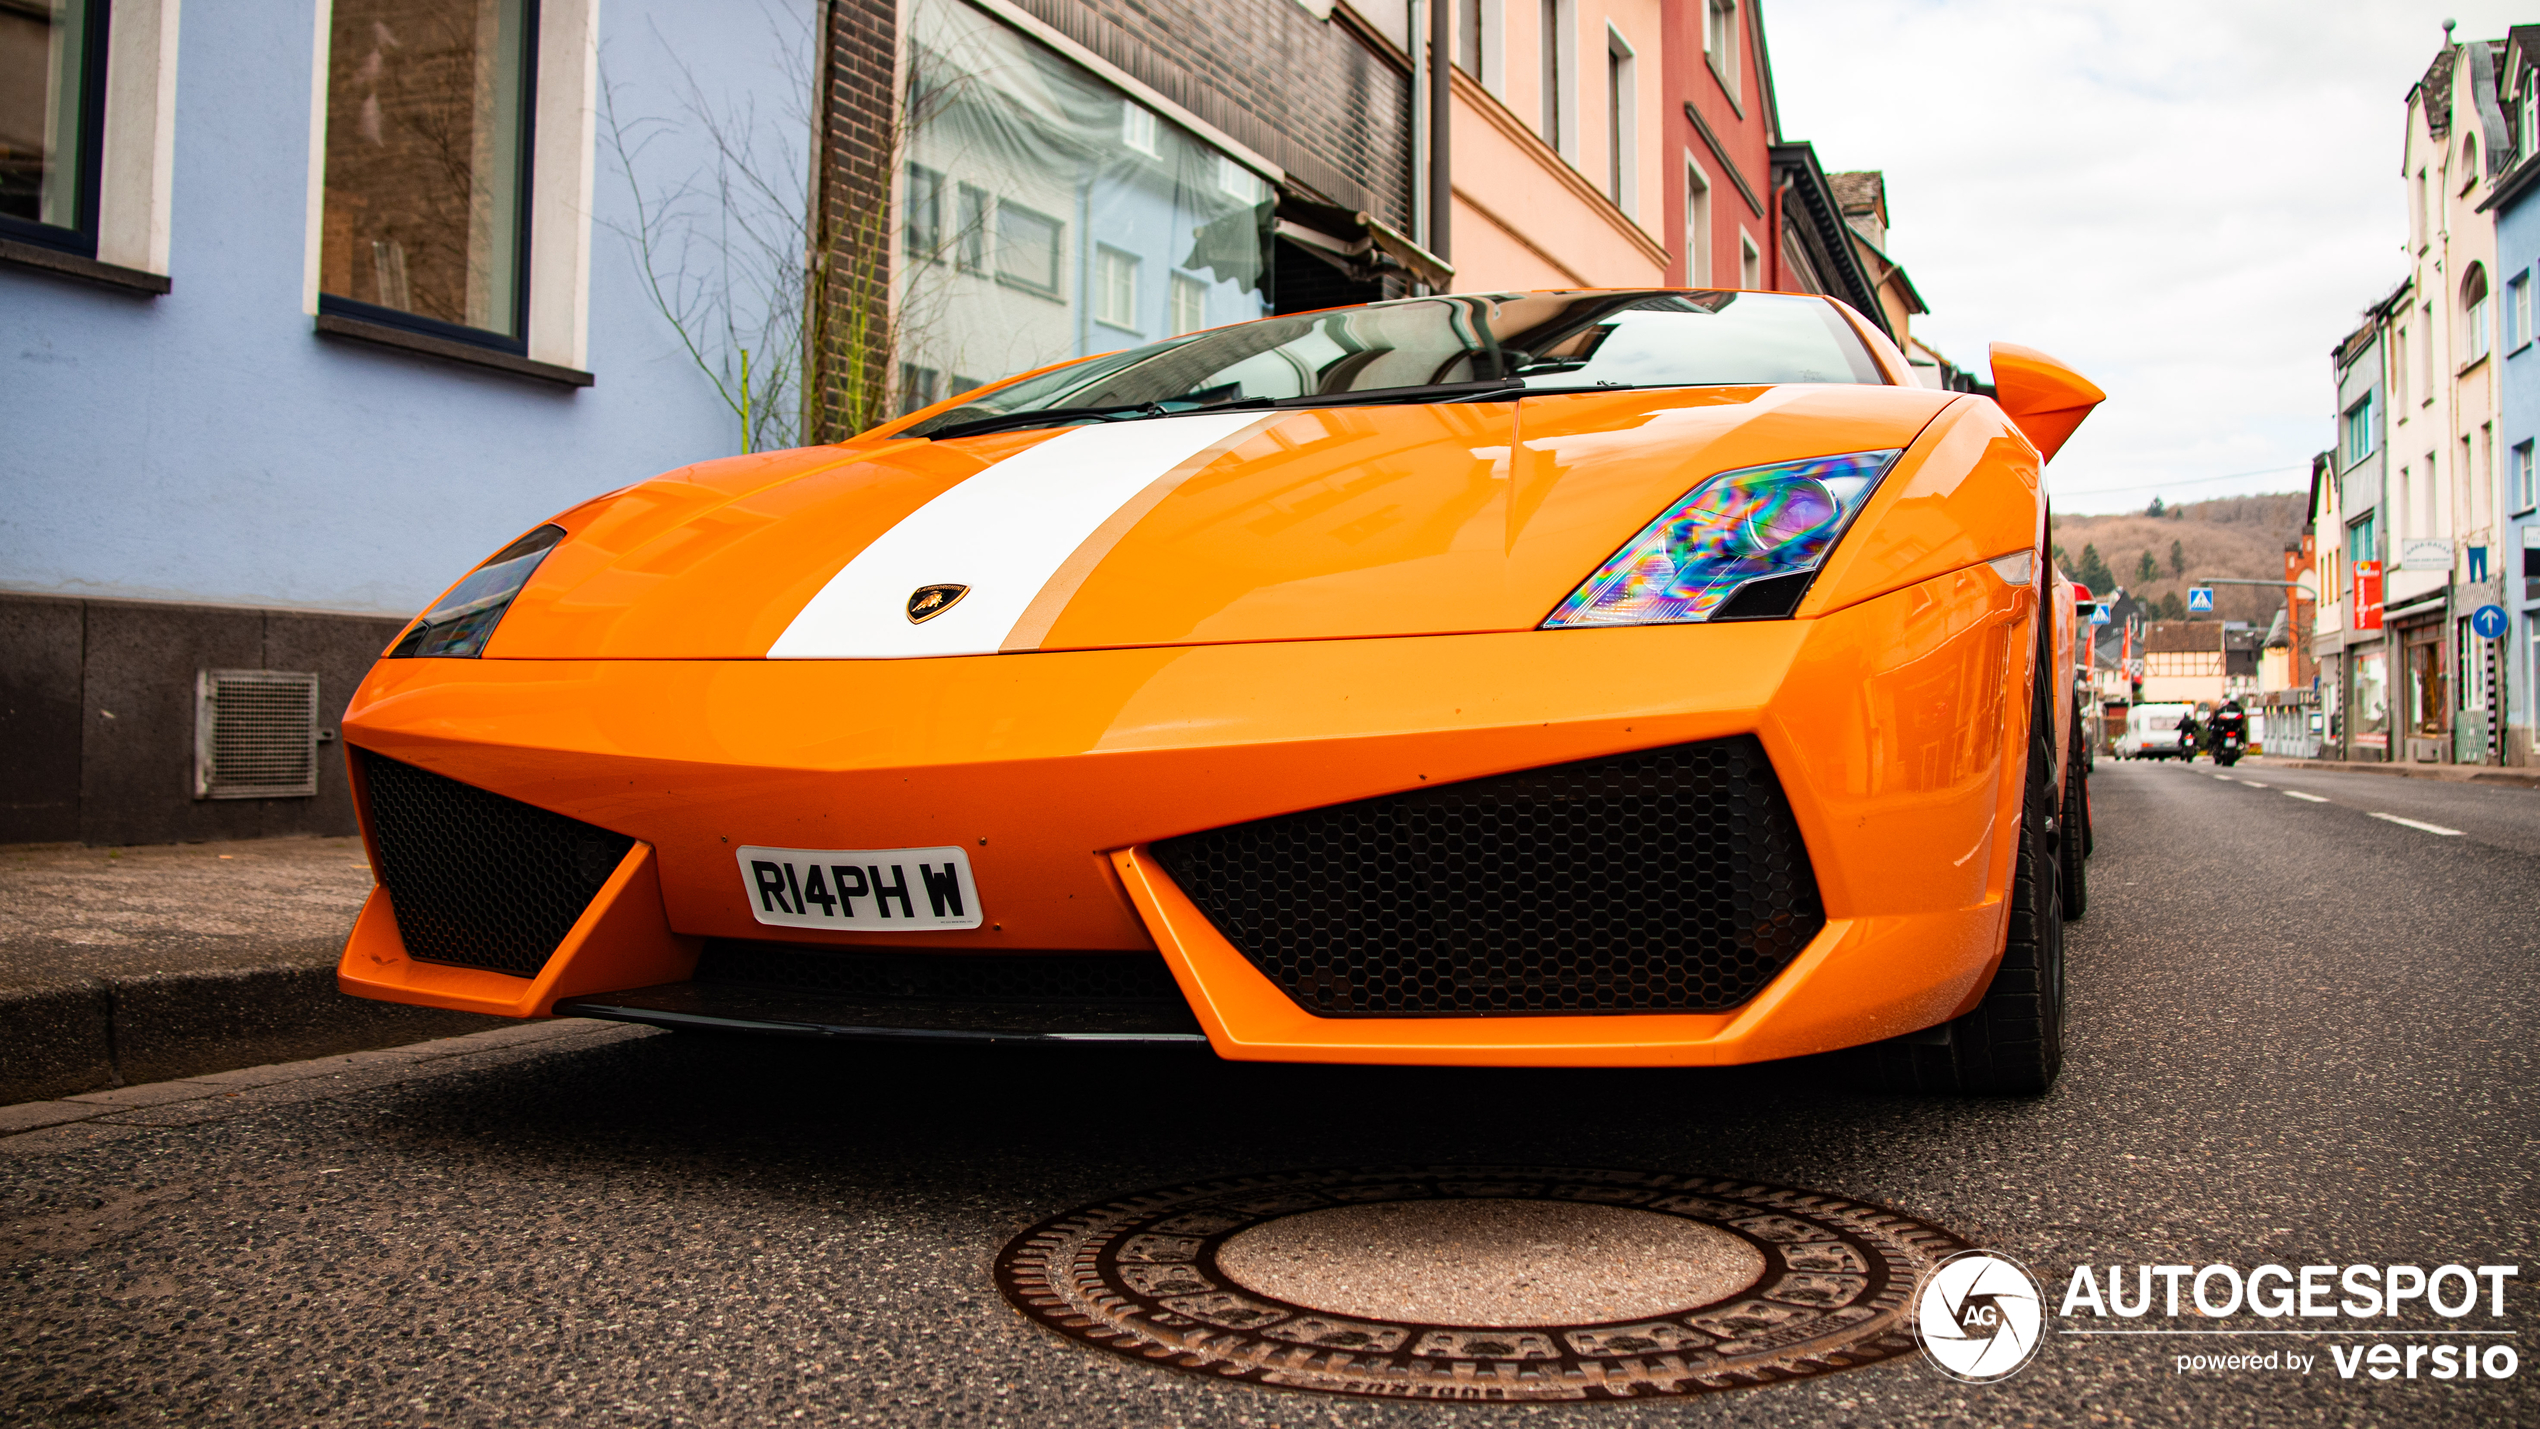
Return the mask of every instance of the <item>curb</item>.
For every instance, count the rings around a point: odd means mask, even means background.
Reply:
[[[2540,789],[2540,772],[2482,766],[2369,762],[2348,762],[2253,755],[2243,761],[2257,767],[2368,774],[2390,777],[2429,779],[2443,782],[2474,783]]]
[[[0,1106],[386,1047],[509,1026],[509,1019],[383,1003],[348,996],[337,990],[333,960],[321,964],[70,979],[0,990]]]

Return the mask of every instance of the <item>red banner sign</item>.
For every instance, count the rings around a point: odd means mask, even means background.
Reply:
[[[2358,561],[2353,563],[2354,609],[2353,628],[2357,630],[2379,630],[2383,628],[2383,584],[2382,563],[2378,561]]]

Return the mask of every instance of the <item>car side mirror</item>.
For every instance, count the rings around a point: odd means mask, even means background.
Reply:
[[[1990,358],[1998,406],[2039,450],[2042,458],[2050,460],[2106,394],[2068,365],[2039,350],[1997,342],[1990,347]]]

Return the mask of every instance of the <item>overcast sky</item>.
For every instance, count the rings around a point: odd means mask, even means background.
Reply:
[[[2407,92],[2441,47],[2443,18],[2458,17],[2460,39],[2501,39],[2511,21],[2540,22],[2540,0],[2525,7],[2360,0],[1766,0],[1763,9],[1786,138],[1812,140],[1827,169],[1884,169],[1892,224],[1889,246],[1932,309],[1913,329],[1960,365],[1983,371],[1985,346],[1996,339],[2042,348],[2072,364],[2111,394],[2049,469],[2059,510],[2103,511],[2242,493],[2307,489],[2309,456],[2329,445],[2333,402],[2328,351],[2404,275],[2399,161]]]

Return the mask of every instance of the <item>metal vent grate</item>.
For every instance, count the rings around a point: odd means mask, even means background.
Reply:
[[[195,778],[194,797],[215,799],[308,797],[316,795],[319,680],[317,674],[258,670],[205,670],[198,672]]]

